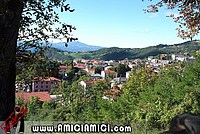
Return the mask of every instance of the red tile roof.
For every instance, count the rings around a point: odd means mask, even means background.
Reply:
[[[99,61],[94,61],[93,64],[98,65],[99,63]]]
[[[113,99],[114,100],[116,100],[120,93],[120,90],[116,89],[110,89],[109,92],[106,93],[106,96]]]
[[[87,81],[84,83],[89,84],[94,84],[95,81]]]
[[[23,98],[24,98],[25,103],[26,102],[30,101],[30,98],[35,96],[39,97],[39,100],[43,102],[50,101],[51,99],[51,98],[48,92],[16,92],[16,97]]]
[[[104,70],[105,73],[113,73],[117,74],[117,72],[110,70]]]
[[[67,66],[61,66],[58,68],[63,69],[67,69],[69,67]]]
[[[74,66],[75,67],[83,69],[85,68],[85,65],[83,64],[79,63]]]
[[[62,81],[60,79],[53,77],[37,77],[32,80],[34,81]]]
[[[120,91],[121,90],[115,89],[110,89],[110,93],[119,93]]]

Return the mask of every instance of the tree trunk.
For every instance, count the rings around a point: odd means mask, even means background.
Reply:
[[[4,121],[14,110],[15,104],[15,87],[16,69],[16,65],[15,67],[16,61],[16,49],[18,34],[23,6],[22,2],[19,1],[21,0],[8,0],[10,1],[4,0],[5,1],[0,0],[1,8],[2,8],[0,14],[0,121]],[[18,6],[14,8],[13,7],[13,6]]]
[[[15,104],[15,56],[16,50],[15,52],[16,44],[14,41],[9,41],[11,42],[1,42],[0,45],[0,83],[0,120],[3,121],[13,112]]]

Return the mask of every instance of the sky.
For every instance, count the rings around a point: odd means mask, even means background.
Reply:
[[[177,37],[177,33],[176,29],[178,25],[170,18],[165,16],[173,12],[176,13],[176,11],[167,10],[164,8],[161,9],[159,13],[144,13],[143,9],[146,9],[148,5],[153,4],[153,3],[147,1],[143,2],[140,0],[69,0],[67,1],[70,5],[70,7],[76,10],[72,13],[62,13],[60,16],[61,21],[71,24],[76,27],[76,31],[73,31],[73,37],[77,37],[79,41],[90,45],[94,45],[106,47],[136,48],[143,48],[148,46],[152,46],[160,44],[170,44],[168,45],[179,43],[186,41],[181,39]],[[200,36],[196,36],[195,39],[199,39]]]

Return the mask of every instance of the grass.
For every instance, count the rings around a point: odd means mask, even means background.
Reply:
[[[77,58],[86,57],[91,57],[93,55],[90,53],[70,53],[70,56]]]

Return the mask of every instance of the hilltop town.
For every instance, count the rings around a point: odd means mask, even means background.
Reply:
[[[60,86],[63,81],[68,81],[66,82],[72,83],[74,77],[81,74],[87,77],[79,82],[80,88],[86,89],[90,89],[93,84],[98,80],[101,80],[102,82],[107,81],[110,85],[109,94],[114,94],[111,96],[107,94],[102,94],[102,99],[115,100],[117,95],[119,95],[123,84],[129,79],[131,72],[135,70],[140,67],[144,67],[154,72],[155,73],[159,73],[161,69],[166,68],[172,66],[176,63],[181,62],[192,62],[196,59],[192,56],[186,55],[177,55],[173,54],[169,56],[169,55],[165,54],[161,54],[158,56],[149,56],[144,59],[138,59],[130,60],[127,58],[123,60],[111,60],[107,61],[101,60],[88,60],[81,58],[77,58],[73,60],[68,60],[68,62],[71,62],[71,65],[68,65],[63,62],[59,62],[55,67],[57,71],[57,75],[51,76],[39,76],[35,77],[29,81],[30,82],[21,80],[16,81],[16,96],[21,97],[25,99],[25,101],[29,101],[31,97],[39,97],[39,100],[43,102],[52,100],[56,100],[57,96],[62,96],[60,95],[52,94],[51,89],[54,88],[54,90]]]

